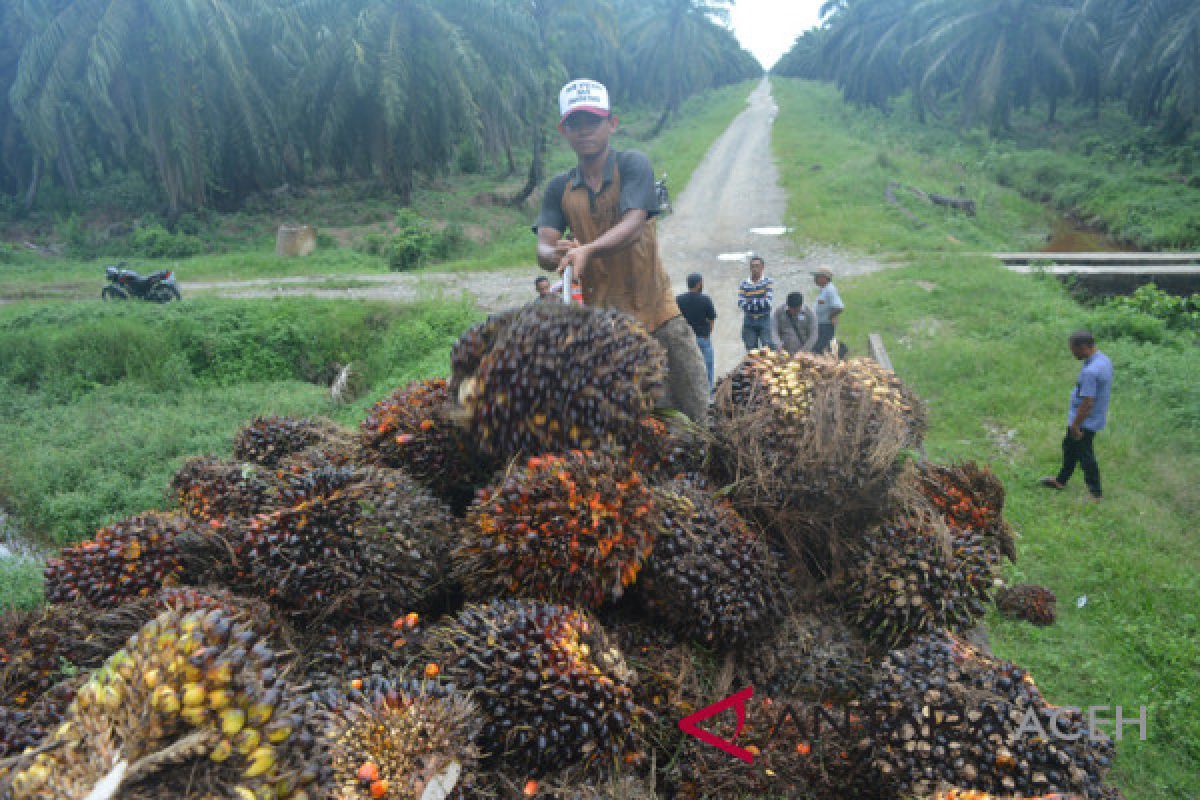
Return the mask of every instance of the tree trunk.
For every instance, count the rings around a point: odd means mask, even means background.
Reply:
[[[24,204],[26,212],[31,211],[37,195],[41,176],[42,160],[41,156],[35,156],[33,166],[33,171],[28,189],[25,196]]]
[[[536,129],[534,133],[532,159],[526,183],[518,193],[504,201],[507,206],[520,206],[529,198],[542,181],[544,174],[544,135],[540,129]]]
[[[1058,99],[1057,95],[1051,95],[1048,102],[1048,112],[1046,124],[1049,125],[1054,123],[1057,111]]]
[[[505,147],[505,153],[507,161],[507,169],[505,177],[509,177],[515,173],[517,169],[512,149],[511,142],[506,140]]]
[[[648,138],[652,139],[657,137],[662,131],[666,125],[674,109],[674,103],[670,103],[659,118],[650,134]]]

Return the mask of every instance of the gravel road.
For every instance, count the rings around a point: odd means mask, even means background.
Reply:
[[[685,291],[687,273],[698,271],[704,275],[706,291],[713,297],[719,317],[714,339],[718,375],[734,367],[744,352],[740,337],[740,314],[736,307],[737,286],[748,273],[743,254],[755,250],[767,261],[767,274],[775,279],[777,304],[792,290],[803,291],[808,299],[816,296],[809,271],[824,264],[841,276],[871,272],[885,266],[878,261],[848,255],[823,245],[807,244],[800,253],[787,235],[781,235],[786,209],[786,194],[780,186],[770,146],[771,128],[778,110],[771,96],[769,84],[765,79],[749,97],[747,106],[709,150],[684,191],[674,198],[674,213],[660,222],[660,246],[666,267],[678,292]],[[409,301],[424,297],[456,297],[468,292],[483,309],[490,311],[510,307],[533,297],[532,281],[538,271],[533,261],[534,239],[530,236],[530,263],[526,273],[515,269],[466,273],[446,273],[343,275],[182,284],[183,293],[202,291],[237,297],[266,297],[296,295]],[[311,285],[331,280],[348,280],[372,285],[341,289],[322,288]],[[768,234],[754,229],[777,229]]]

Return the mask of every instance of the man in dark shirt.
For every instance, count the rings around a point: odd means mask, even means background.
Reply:
[[[711,338],[717,316],[714,305],[710,297],[703,293],[703,279],[701,273],[692,273],[687,276],[688,291],[676,296],[676,301],[684,317],[696,336],[696,340],[704,359],[710,392],[714,382],[714,355]]]
[[[535,280],[535,289],[538,300],[553,300],[550,290],[550,283],[548,277],[544,276],[538,276]]]
[[[696,422],[703,422],[707,409],[704,362],[693,334],[681,314],[658,251],[655,218],[659,210],[652,167],[646,156],[636,151],[617,152],[608,142],[618,123],[611,114],[607,89],[593,80],[575,80],[564,86],[559,95],[560,131],[577,156],[578,166],[548,182],[535,228],[538,235],[537,258],[542,269],[566,271],[582,282],[584,305],[617,308],[636,318],[665,349],[667,358],[666,405],[681,411]]]

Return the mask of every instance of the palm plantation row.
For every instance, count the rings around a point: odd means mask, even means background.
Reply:
[[[1059,102],[1071,100],[1097,108],[1104,99],[1121,99],[1138,119],[1162,125],[1169,137],[1179,140],[1200,126],[1200,5],[1193,0],[828,0],[822,8],[824,24],[801,37],[774,70],[783,75],[835,81],[849,102],[884,107],[893,98],[909,91],[919,118],[956,107],[966,125],[983,124],[994,132],[1007,128],[1012,110],[1045,100],[1052,121]]]
[[[652,103],[663,109],[661,122],[693,92],[751,78],[762,70],[724,25],[729,3],[691,0],[117,0],[0,0],[0,206],[34,208],[39,190],[53,183],[71,196],[131,172],[156,185],[172,214],[191,207],[233,208],[252,193],[282,184],[368,177],[406,198],[417,175],[441,170],[465,147],[515,173],[514,150],[533,153],[528,190],[540,179],[545,131],[552,125],[556,87],[570,75],[592,77],[610,84],[619,103]]]

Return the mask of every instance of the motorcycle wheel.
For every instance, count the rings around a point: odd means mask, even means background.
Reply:
[[[127,295],[122,291],[114,287],[103,287],[101,294],[101,298],[106,301],[111,300],[127,300]]]
[[[173,300],[177,301],[181,300],[181,296],[177,288],[169,285],[160,285],[151,290],[146,298],[153,302],[163,304],[169,303]]]

